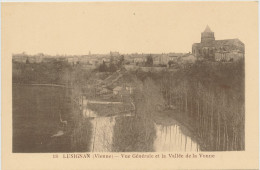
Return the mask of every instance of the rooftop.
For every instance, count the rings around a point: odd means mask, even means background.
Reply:
[[[204,31],[205,32],[212,32],[209,26],[207,25]]]

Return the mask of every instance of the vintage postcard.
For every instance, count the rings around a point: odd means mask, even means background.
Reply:
[[[54,170],[95,169],[258,169],[259,138],[258,95],[258,2],[189,2],[24,2],[2,3],[1,29],[2,83],[2,170],[49,169]]]

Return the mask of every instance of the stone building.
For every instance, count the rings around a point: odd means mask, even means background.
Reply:
[[[196,61],[196,57],[192,54],[190,53],[186,53],[188,54],[185,54],[182,56],[178,58],[178,62],[181,63],[194,63]]]
[[[194,43],[192,46],[192,54],[199,60],[205,59],[215,61],[234,61],[244,57],[245,47],[243,42],[242,42],[238,39],[215,40],[214,32],[212,32],[208,25],[205,30],[201,34],[201,43]]]
[[[160,54],[153,57],[153,64],[155,65],[159,65],[159,64],[163,65],[167,65],[169,60],[169,57],[167,55],[163,54]]]

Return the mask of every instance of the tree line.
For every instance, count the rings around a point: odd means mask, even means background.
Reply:
[[[191,65],[185,65],[181,68],[175,71],[151,72],[147,72],[137,71],[134,73],[143,84],[147,84],[147,78],[151,78],[156,85],[156,86],[149,84],[154,94],[157,90],[154,87],[158,88],[164,99],[158,99],[159,95],[153,96],[159,100],[164,102],[164,111],[168,113],[174,119],[190,127],[191,132],[201,146],[201,150],[214,151],[239,150],[245,150],[245,80],[244,59],[236,62],[228,63],[217,62],[199,61]],[[162,103],[153,103],[152,110],[156,110],[155,105],[162,105]],[[152,95],[151,97],[144,101],[151,101]],[[156,114],[162,114],[158,110]]]
[[[204,149],[208,151],[210,150],[214,151],[237,150],[244,150],[245,146],[245,107],[244,109],[245,101],[245,94],[244,83],[245,79],[244,66],[244,61],[230,63],[212,62],[199,62],[191,66],[179,70],[173,73],[169,72],[165,72],[160,80],[160,87],[168,107],[173,109],[173,112],[177,113],[192,125],[194,133],[202,143]]]

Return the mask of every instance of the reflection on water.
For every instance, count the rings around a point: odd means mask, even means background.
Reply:
[[[70,91],[59,87],[37,86],[17,85],[13,85],[12,90],[12,109],[13,141],[12,140],[13,149],[12,147],[14,153],[31,153],[54,152],[69,152],[71,143],[70,136],[70,132],[72,128],[72,121],[70,113],[72,109],[71,104],[65,100],[69,97]],[[65,120],[69,123],[65,126],[61,122],[59,112],[61,115],[63,120]]]
[[[75,118],[75,126],[72,117],[72,105],[63,100],[70,95],[63,89],[50,87],[41,87],[13,86],[13,152],[60,152],[81,151],[104,152],[110,152],[114,151],[111,146],[116,145],[116,151],[157,151],[157,152],[164,151],[195,151],[200,150],[199,146],[188,136],[183,133],[182,129],[186,129],[177,125],[167,126],[155,124],[155,132],[153,128],[153,123],[147,124],[147,121],[142,121],[135,117],[130,113],[120,114],[108,117],[101,117],[95,112],[89,109],[84,105],[82,113],[85,119],[79,122]],[[61,121],[69,121],[65,127]],[[118,147],[121,143],[123,147]]]
[[[92,129],[92,133],[90,149],[91,152],[111,152],[112,150],[113,133],[113,129],[115,124],[115,116],[111,117],[97,117],[97,114],[93,111],[87,108],[86,107],[83,111],[83,116],[86,118],[95,118],[90,120],[91,123],[93,128]]]
[[[197,143],[193,141],[190,137],[184,134],[183,133],[180,128],[180,126],[176,125],[167,126],[155,124],[156,130],[156,138],[154,142],[154,147],[155,151],[160,152],[182,151],[200,151],[200,149]]]
[[[86,118],[93,117],[97,117],[97,114],[93,111],[89,109],[86,109],[86,107],[83,111],[83,116]]]
[[[175,124],[176,125],[167,126],[156,124],[154,124],[156,132],[156,137],[154,141],[153,140],[154,151],[159,152],[185,151],[200,151],[199,145],[194,141],[190,137],[183,133],[182,129],[188,130],[183,127],[181,129],[180,126]],[[92,127],[92,133],[90,149],[91,152],[112,152],[114,129],[116,122],[116,117],[118,117],[117,120],[120,120],[120,116],[102,117],[97,117],[96,113],[90,110],[86,109],[83,113],[86,118],[94,118],[90,120]],[[123,116],[133,116],[130,114],[126,114]],[[128,140],[136,140],[130,138]]]
[[[64,135],[64,131],[60,130],[55,134],[50,137],[56,137]]]
[[[92,125],[93,129],[92,137],[91,141],[90,150],[92,152],[111,152],[112,150],[113,134],[113,130],[115,123],[115,117],[99,117],[91,120]]]

